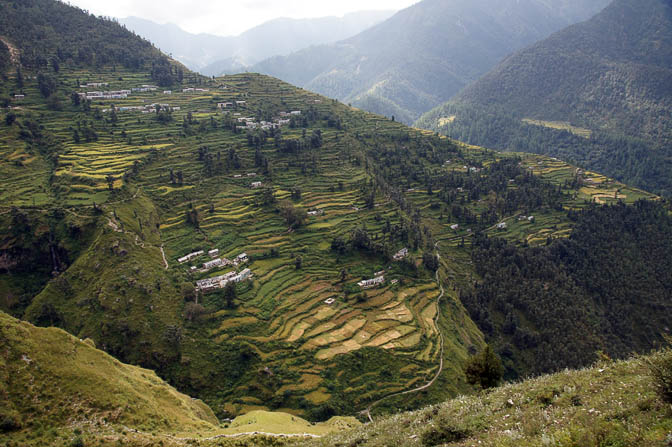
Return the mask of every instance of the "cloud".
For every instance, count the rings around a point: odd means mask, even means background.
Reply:
[[[161,23],[175,23],[187,31],[197,33],[211,33],[223,35],[237,34],[269,20],[280,17],[303,18],[330,16],[341,16],[350,12],[366,10],[398,10],[415,3],[419,0],[244,0],[163,0],[159,2],[152,0],[70,0],[71,4],[88,10],[94,14],[120,18],[135,16]]]

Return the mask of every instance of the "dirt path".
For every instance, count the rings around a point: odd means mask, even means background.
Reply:
[[[370,422],[374,422],[371,414],[371,410],[380,403],[391,398],[414,393],[420,392],[429,388],[433,385],[440,376],[443,371],[444,365],[444,339],[439,325],[440,309],[440,303],[445,293],[443,286],[439,279],[439,273],[437,269],[435,279],[440,288],[440,293],[436,302],[437,308],[437,312],[434,318],[434,323],[438,333],[440,348],[440,356],[439,369],[433,378],[426,384],[409,390],[393,393],[383,397],[372,403],[364,410],[359,413],[368,418]],[[438,252],[438,241],[435,246],[437,256],[440,260],[440,255]]]
[[[164,245],[161,245],[160,249],[165,267],[166,271],[167,270],[169,269],[169,265],[165,254]]]

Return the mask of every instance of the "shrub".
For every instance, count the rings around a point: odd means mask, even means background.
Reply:
[[[647,364],[649,368],[653,383],[658,395],[664,402],[672,404],[672,349],[666,348],[647,360]]]
[[[465,368],[465,374],[468,382],[472,385],[478,385],[483,389],[497,387],[502,377],[502,364],[499,358],[489,346],[486,346],[484,350],[479,354],[469,359]]]
[[[462,440],[468,438],[471,434],[469,430],[457,424],[447,420],[440,419],[430,426],[422,433],[421,438],[422,445],[426,447],[432,447]]]
[[[76,436],[72,441],[70,445],[72,447],[83,447],[85,446],[84,442],[80,436]]]

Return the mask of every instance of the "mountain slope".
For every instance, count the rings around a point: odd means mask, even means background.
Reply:
[[[378,447],[394,445],[414,445],[428,447],[442,445],[457,447],[479,445],[490,447],[512,446],[529,447],[548,445],[620,445],[634,447],[666,447],[672,438],[672,422],[669,406],[656,395],[647,363],[653,361],[670,363],[672,354],[667,350],[647,358],[638,358],[623,362],[602,361],[589,369],[578,371],[567,371],[501,387],[475,396],[465,396],[415,412],[404,413],[380,420],[356,430],[340,432],[318,440],[295,444],[305,446],[357,445],[364,447]]]
[[[286,81],[383,115],[393,115],[403,122],[411,123],[423,113],[451,97],[463,87],[483,74],[508,54],[548,35],[564,26],[589,17],[607,4],[606,0],[587,3],[571,0],[552,4],[542,0],[506,1],[498,2],[453,0],[449,1],[425,0],[397,14],[383,23],[352,38],[336,44],[307,49],[286,57],[276,57],[256,65],[253,69],[282,79]]]
[[[502,149],[525,150],[561,155],[644,187],[671,194],[672,154],[669,149],[672,138],[672,90],[669,80],[672,75],[672,9],[669,2],[657,0],[639,2],[616,0],[594,19],[566,29],[535,45],[508,58],[498,67],[462,92],[446,106],[431,112],[418,123],[423,127],[439,129],[453,136],[475,144],[484,144]],[[559,123],[570,123],[573,127],[588,129],[594,135],[560,135],[552,130]],[[439,119],[456,116],[452,122],[439,125]]]
[[[394,13],[390,11],[363,11],[347,14],[341,18],[329,17],[310,19],[276,19],[253,28],[236,37],[226,37],[204,34],[193,34],[184,31],[174,24],[161,25],[141,18],[131,17],[119,20],[126,27],[153,42],[162,50],[191,68],[209,76],[218,76],[223,74],[243,71],[251,65],[267,58],[278,55],[285,55],[309,46],[331,43],[350,37],[386,19]]]
[[[63,57],[57,72],[43,66],[10,71],[0,87],[5,104],[0,126],[0,308],[39,325],[61,327],[79,338],[92,338],[100,348],[126,362],[151,368],[178,390],[203,399],[222,419],[258,410],[284,410],[317,422],[338,415],[354,415],[384,396],[433,385],[383,402],[375,411],[417,408],[470,390],[462,371],[467,358],[491,340],[498,350],[500,309],[493,305],[494,334],[466,307],[460,296],[479,284],[496,285],[498,278],[478,271],[472,256],[484,234],[506,239],[516,247],[562,244],[578,226],[575,214],[596,204],[626,203],[636,215],[640,199],[652,201],[653,216],[665,215],[667,204],[653,195],[556,160],[528,154],[504,154],[465,145],[367,113],[263,75],[245,74],[210,79],[185,71],[180,77],[171,61],[128,68],[120,64],[97,65]],[[606,337],[599,347],[617,356],[654,346],[667,330],[657,299],[669,299],[669,288],[661,287],[663,297],[643,297],[651,305],[634,306],[623,322],[652,321],[645,338]],[[579,336],[570,336],[550,369],[572,364],[578,351],[583,365],[596,357]],[[666,226],[642,213],[641,238],[667,237]],[[649,257],[631,256],[623,279],[637,285]],[[628,232],[613,232],[613,250],[629,246]],[[516,352],[532,363],[540,352],[522,347]],[[521,317],[521,333],[544,328]],[[660,261],[655,267],[664,279],[672,267]],[[91,29],[101,20],[86,15],[79,18]],[[521,277],[521,287],[536,285],[537,277]],[[577,312],[578,325],[591,323],[591,316]],[[569,295],[563,293],[551,306],[565,306]],[[31,10],[23,10],[23,20],[32,24]],[[166,87],[152,87],[157,73]],[[27,40],[21,49],[35,47],[38,41]],[[95,94],[95,89],[128,94]],[[527,374],[523,362],[513,373]],[[579,271],[578,280],[591,279]]]
[[[58,439],[73,436],[73,430],[83,428],[90,424],[99,426],[106,431],[121,430],[125,424],[144,431],[159,430],[163,432],[213,432],[219,423],[211,410],[201,402],[179,393],[156,376],[154,372],[121,363],[107,354],[96,349],[90,340],[83,342],[59,329],[38,328],[0,312],[0,339],[2,346],[0,353],[0,419],[2,423],[0,438],[11,435],[19,443],[21,434],[26,435],[39,426],[52,428],[51,440],[55,445]],[[103,419],[107,427],[100,426]]]

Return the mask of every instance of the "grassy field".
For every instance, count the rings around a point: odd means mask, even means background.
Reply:
[[[574,126],[567,122],[545,121],[525,118],[522,121],[527,124],[537,126],[545,127],[558,130],[564,130],[580,137],[586,138],[590,138],[592,134],[591,130]]]

